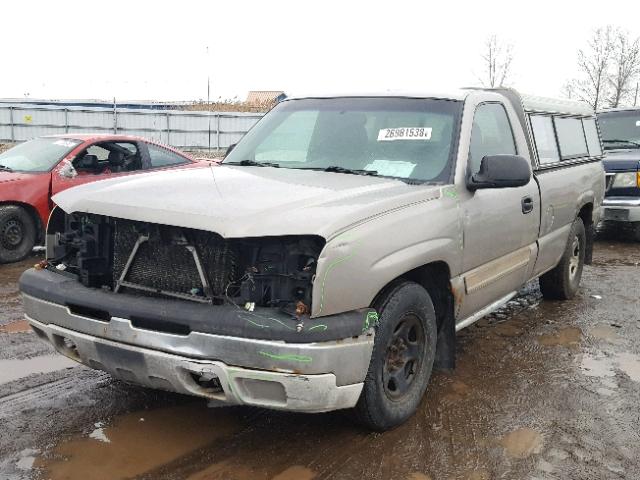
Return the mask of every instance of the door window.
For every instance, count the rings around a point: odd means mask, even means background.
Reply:
[[[475,174],[479,171],[481,162],[483,157],[491,155],[506,154],[516,154],[516,149],[514,137],[508,117],[505,109],[500,103],[487,103],[479,106],[476,110],[472,130],[469,154],[469,162],[471,174]]]
[[[147,144],[150,160],[151,168],[156,168],[180,164],[187,163],[187,159],[177,154],[159,146],[151,144]]]

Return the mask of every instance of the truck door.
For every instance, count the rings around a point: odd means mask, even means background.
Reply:
[[[487,306],[502,299],[525,283],[537,256],[537,242],[540,214],[540,199],[536,182],[532,179],[526,186],[513,188],[495,188],[481,189],[468,193],[461,202],[464,240],[463,263],[465,299],[457,318],[463,319]],[[482,158],[487,155],[506,154],[517,154],[529,158],[526,139],[512,107],[498,102],[480,103],[475,110],[469,148],[467,175],[478,173]]]

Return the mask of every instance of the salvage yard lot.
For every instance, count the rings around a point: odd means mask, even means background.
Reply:
[[[0,478],[183,479],[384,479],[596,479],[637,478],[640,467],[640,420],[637,413],[640,394],[640,316],[636,291],[640,280],[640,250],[637,245],[614,238],[597,241],[592,266],[586,267],[579,295],[569,302],[542,301],[536,284],[532,284],[506,307],[458,334],[458,365],[454,373],[435,373],[418,413],[398,429],[382,434],[369,433],[353,425],[343,413],[303,415],[244,408],[207,409],[205,401],[140,388],[110,379],[108,375],[64,362],[21,323],[22,309],[15,284],[20,272],[38,260],[36,256],[21,264],[0,266]]]

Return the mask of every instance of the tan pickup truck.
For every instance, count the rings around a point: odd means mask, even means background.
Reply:
[[[594,226],[600,219],[605,183],[597,124],[592,111],[585,104],[521,96],[513,90],[466,89],[443,95],[416,93],[299,98],[280,102],[241,140],[219,166],[154,173],[93,183],[57,194],[47,233],[47,261],[20,278],[26,314],[35,331],[67,356],[129,382],[200,396],[215,402],[310,412],[349,409],[372,430],[393,428],[413,414],[427,388],[433,367],[454,367],[456,333],[506,302],[528,281],[538,278],[546,298],[568,299],[577,292],[584,264],[590,261]]]

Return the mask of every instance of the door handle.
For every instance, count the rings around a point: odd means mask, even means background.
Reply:
[[[533,197],[527,196],[521,199],[522,212],[523,214],[527,214],[533,211],[534,205]]]

